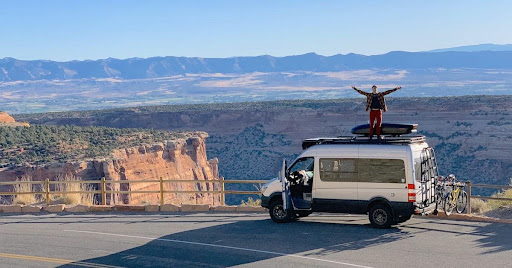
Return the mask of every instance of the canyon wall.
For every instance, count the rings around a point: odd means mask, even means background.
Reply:
[[[163,186],[164,190],[171,191],[219,190],[219,184],[207,181],[219,179],[218,162],[216,158],[207,161],[205,139],[209,136],[204,132],[194,132],[189,138],[163,141],[152,145],[143,145],[114,151],[110,158],[93,160],[74,163],[58,163],[45,166],[21,167],[0,170],[0,181],[13,181],[23,176],[28,176],[35,180],[56,179],[54,178],[70,175],[86,180],[98,180],[103,177],[107,180],[119,181],[134,180],[143,181],[135,183],[107,183],[107,190],[136,191],[160,191],[160,182],[143,182],[153,180],[166,179],[195,181],[200,183],[194,183],[164,182]],[[180,204],[209,204],[216,205],[220,204],[220,194],[209,194],[169,193],[164,195],[165,203]],[[160,195],[156,193],[147,194],[141,193],[123,193],[119,194],[107,194],[107,204],[133,204],[156,203],[160,201]],[[11,191],[10,187],[4,186],[0,191]],[[99,184],[94,187],[99,190]]]

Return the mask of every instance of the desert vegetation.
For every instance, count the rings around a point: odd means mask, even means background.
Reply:
[[[30,127],[0,127],[0,166],[35,165],[47,164],[57,162],[64,162],[103,157],[107,157],[116,149],[138,146],[175,138],[184,136],[183,134],[172,132],[149,129],[124,129],[104,127],[79,127],[70,125],[58,126],[52,126],[34,125]]]
[[[76,205],[80,204],[85,205],[94,205],[94,193],[91,192],[95,190],[93,185],[81,182],[80,178],[72,175],[60,175],[54,179],[50,185],[50,192],[54,192],[57,194],[51,194],[49,203],[54,204]],[[46,203],[46,199],[45,190],[46,186],[44,181],[35,181],[29,176],[24,175],[16,180],[13,184],[13,193],[15,193],[10,204],[29,205],[36,205]]]
[[[512,201],[502,200],[484,200],[476,198],[471,198],[471,209],[473,213],[483,213],[495,211],[505,208],[509,208],[512,209]],[[506,198],[512,198],[512,189],[506,189],[508,190],[498,192],[491,195],[491,197]],[[512,186],[512,177],[509,185]]]
[[[72,175],[63,175],[56,178],[57,184],[55,184],[55,192],[64,192],[61,194],[57,194],[52,196],[52,203],[62,203],[68,205],[75,205],[79,204],[86,205],[94,205],[94,193],[90,192],[95,190],[93,185],[80,182],[80,178],[78,178]]]
[[[248,196],[247,201],[243,200],[241,202],[241,206],[261,206],[261,199],[254,199],[251,197],[249,197]]]
[[[29,205],[37,203],[44,201],[44,196],[39,194],[25,194],[32,192],[39,192],[43,191],[43,187],[42,183],[40,184],[32,184],[32,178],[29,176],[23,176],[15,181],[18,183],[13,184],[13,192],[19,195],[15,195],[12,201],[12,204]]]

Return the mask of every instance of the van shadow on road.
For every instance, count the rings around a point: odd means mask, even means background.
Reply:
[[[160,237],[141,246],[102,257],[84,260],[85,262],[130,267],[158,266],[163,267],[211,267],[240,265],[278,257],[289,254],[299,254],[313,258],[321,258],[326,255],[347,250],[355,250],[368,247],[372,247],[411,237],[411,233],[395,228],[384,230],[375,229],[368,225],[345,223],[344,224],[319,222],[299,221],[287,224],[277,224],[269,220],[247,220],[177,233]],[[249,249],[253,251],[181,243],[175,241],[187,241],[240,248]],[[71,265],[64,265],[60,267],[74,267]],[[127,238],[119,237],[122,242]]]
[[[345,215],[342,222],[335,220],[334,215],[320,217],[322,222],[303,220],[287,224],[275,224],[269,220],[251,219],[166,235],[153,240],[141,246],[101,257],[83,260],[87,262],[128,267],[156,266],[161,267],[212,267],[241,265],[274,258],[287,254],[299,254],[306,257],[325,259],[328,255],[341,252],[385,245],[389,243],[405,239],[412,238],[418,234],[432,231],[441,233],[448,232],[466,236],[475,236],[473,240],[481,247],[489,249],[484,254],[512,250],[511,242],[512,238],[510,230],[511,225],[503,224],[479,224],[450,221],[424,220],[385,230],[374,229],[368,224],[361,224],[361,218]],[[126,241],[127,237],[113,237],[112,240]],[[204,243],[208,245],[182,243],[180,241]],[[191,220],[184,217],[184,224],[189,224]],[[214,247],[210,245],[228,246],[233,248]],[[60,267],[73,267],[71,264]]]

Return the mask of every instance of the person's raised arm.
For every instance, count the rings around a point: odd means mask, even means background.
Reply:
[[[393,89],[382,92],[382,95],[386,95],[398,90],[401,89],[401,86],[399,86]]]
[[[358,89],[354,86],[352,86],[353,89],[359,93],[363,95],[367,96],[371,93],[368,93]]]

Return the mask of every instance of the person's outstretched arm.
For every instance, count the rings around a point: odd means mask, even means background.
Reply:
[[[395,88],[390,90],[385,91],[380,94],[385,95],[386,95],[398,90],[401,89],[401,86],[399,86]]]
[[[354,86],[352,86],[353,89],[359,93],[366,96],[370,95],[371,94],[364,91],[358,89]]]

